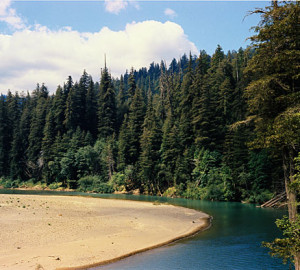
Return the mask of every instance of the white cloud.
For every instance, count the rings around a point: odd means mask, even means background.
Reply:
[[[118,14],[119,14],[121,10],[126,9],[128,5],[129,4],[134,7],[138,10],[140,9],[140,7],[137,1],[133,0],[104,0],[105,9],[106,11],[117,15]]]
[[[7,12],[8,7],[10,6],[11,2],[10,0],[2,0],[0,3],[0,16],[4,16]]]
[[[127,1],[123,0],[105,0],[105,3],[104,1],[106,11],[111,13],[118,14],[119,14],[119,12],[127,7],[128,3]]]
[[[25,25],[22,19],[17,14],[15,9],[11,8],[10,9],[11,1],[12,0],[1,0],[0,5],[0,21],[2,21],[6,23],[13,28],[19,30],[25,28]]]
[[[70,74],[75,81],[79,79],[84,69],[93,76],[95,81],[99,80],[101,68],[104,64],[104,53],[107,57],[107,64],[111,71],[113,76],[118,76],[133,67],[137,69],[143,67],[148,67],[151,62],[170,61],[181,56],[185,53],[198,53],[196,46],[186,36],[181,26],[173,22],[143,21],[143,22],[127,24],[123,31],[113,31],[106,27],[95,33],[80,33],[69,28],[64,28],[58,31],[52,31],[39,25],[33,30],[25,29],[10,35],[0,35],[0,92],[6,93],[9,88],[13,91],[30,90],[34,89],[37,82],[46,84],[51,92],[55,91],[58,84],[62,84]]]
[[[171,18],[175,18],[177,15],[177,13],[173,10],[169,8],[166,8],[164,12],[165,15]]]

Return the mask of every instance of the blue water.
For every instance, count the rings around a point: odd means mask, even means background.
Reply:
[[[286,212],[281,210],[256,208],[254,205],[250,205],[238,203],[214,202],[144,196],[116,195],[97,195],[92,196],[108,198],[167,202],[173,204],[195,209],[205,212],[214,217],[211,228],[188,239],[182,240],[167,246],[159,248],[130,257],[109,265],[93,268],[93,270],[108,270],[123,269],[138,270],[147,269],[152,270],[176,269],[215,270],[219,269],[224,270],[228,269],[233,270],[250,270],[289,269],[288,265],[283,265],[279,259],[271,258],[268,254],[268,250],[261,247],[261,242],[271,240],[281,235],[274,224],[275,220],[282,217]],[[82,193],[66,193],[70,195],[85,195]],[[42,192],[38,191],[37,194],[49,194],[48,192]],[[22,194],[24,191],[15,191],[15,193]],[[65,194],[53,192],[51,194],[58,194],[65,195]]]
[[[196,269],[210,270],[223,269],[238,270],[289,269],[288,265],[282,265],[281,260],[275,259],[270,257],[267,250],[261,247],[261,242],[271,240],[280,235],[274,223],[277,218],[281,218],[285,212],[280,210],[256,208],[254,205],[245,205],[238,203],[212,202],[178,199],[169,199],[163,198],[163,201],[203,211],[213,216],[213,220],[212,227],[204,232],[202,232],[193,237],[162,248],[160,248],[131,257],[110,265],[94,268],[99,270],[128,269],[132,270],[151,269]]]

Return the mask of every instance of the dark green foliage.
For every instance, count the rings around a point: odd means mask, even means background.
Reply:
[[[294,262],[294,254],[300,253],[300,217],[299,214],[294,221],[290,221],[288,217],[285,217],[276,221],[277,226],[283,233],[283,238],[277,238],[271,242],[263,242],[263,246],[264,246],[270,249],[270,255],[273,257],[278,257],[282,259],[285,264],[289,261]]]
[[[205,77],[209,68],[210,62],[209,56],[207,55],[205,51],[201,51],[198,59],[197,60],[197,66],[195,70],[195,77],[193,81],[192,88],[194,95],[192,106],[192,122],[193,130],[195,138],[195,143],[197,146],[201,146],[208,141],[208,128],[210,119],[209,114],[210,101],[209,98],[208,88],[204,87]]]
[[[74,133],[78,126],[79,127],[82,128],[82,127],[85,123],[85,117],[84,119],[85,111],[85,99],[83,99],[84,95],[82,92],[85,89],[82,89],[78,83],[75,83],[74,85],[69,91],[66,103],[65,117],[64,124],[66,129]]]
[[[173,119],[170,114],[164,124],[162,142],[160,151],[161,155],[160,172],[159,170],[158,176],[163,186],[169,187],[175,185],[175,181],[174,177],[176,166],[177,159],[180,154],[180,144],[178,134],[178,130],[177,126],[173,123]]]
[[[49,162],[53,162],[55,155],[56,150],[53,146],[53,145],[55,141],[55,123],[54,114],[51,109],[47,115],[44,130],[44,136],[42,140],[42,158],[44,167],[43,170],[46,180],[47,183],[51,183],[53,180],[51,176],[51,172],[49,170]]]
[[[137,88],[133,97],[132,102],[129,109],[128,124],[128,143],[129,141],[128,157],[127,164],[134,164],[137,162],[140,151],[141,150],[140,145],[140,139],[143,130],[142,127],[144,121],[145,109],[144,100],[140,88]]]
[[[198,199],[262,203],[283,190],[287,190],[289,217],[277,221],[277,225],[283,232],[283,238],[263,245],[271,249],[271,254],[293,262],[298,269],[300,264],[299,205],[299,158],[293,159],[299,154],[300,136],[300,42],[299,35],[300,6],[298,1],[282,2],[273,1],[271,6],[253,12],[261,14],[263,21],[255,28],[256,34],[251,39],[253,46],[248,50],[229,51],[226,55],[219,44],[211,58],[205,51],[201,51],[199,57],[183,55],[179,60],[173,59],[168,69],[163,61],[159,64],[151,63],[149,69],[143,68],[137,71],[133,68],[118,79],[112,79],[105,64],[100,82],[94,82],[85,70],[79,81],[74,83],[70,75],[63,87],[58,86],[55,95],[49,97],[47,87],[38,85],[31,95],[23,96],[9,92],[0,98],[0,185],[6,188],[13,188],[24,185],[32,186],[38,182],[51,188],[67,187],[89,192],[110,193],[114,191],[130,191],[137,189],[146,194],[184,197]]]
[[[99,138],[106,138],[113,135],[116,130],[116,124],[117,118],[116,108],[115,93],[111,78],[111,77],[106,66],[102,73],[100,84],[99,100],[98,105],[98,126]]]
[[[113,193],[114,191],[113,187],[109,184],[104,182],[102,178],[96,175],[92,176],[93,175],[90,175],[83,177],[78,180],[79,187],[79,191],[87,192],[106,193]]]
[[[194,94],[192,86],[194,78],[194,73],[192,69],[192,60],[190,55],[190,60],[187,69],[187,71],[183,78],[180,91],[180,97],[181,95],[180,103],[179,132],[179,136],[180,142],[182,145],[182,149],[184,149],[186,145],[191,145],[194,140],[194,137],[192,125],[192,112],[191,107],[190,107],[193,102],[194,96]]]
[[[129,74],[128,85],[128,94],[131,102],[132,99],[135,94],[136,88],[136,83],[134,74],[134,70],[132,68],[130,75]]]
[[[125,114],[128,114],[128,109],[129,111],[128,104],[128,95],[126,89],[125,90],[124,79],[122,75],[121,75],[117,97],[117,131],[119,131],[121,127],[122,123],[124,119]]]
[[[56,93],[53,99],[53,107],[54,115],[55,131],[56,135],[58,133],[62,134],[65,130],[64,124],[63,124],[65,120],[66,99],[67,95],[66,94],[60,86],[59,86],[56,91]]]
[[[97,125],[98,121],[97,114],[97,94],[95,90],[95,85],[92,79],[93,78],[90,78],[88,87],[86,95],[85,108],[85,130],[93,137],[91,138],[96,138],[97,136]]]
[[[40,179],[43,165],[42,152],[41,153],[42,147],[43,132],[44,128],[48,104],[48,92],[46,87],[43,84],[42,87],[37,86],[35,93],[33,102],[37,105],[34,109],[33,108],[30,126],[30,130],[28,138],[28,148],[27,150],[28,156],[27,164],[29,177],[32,178]]]
[[[7,173],[5,169],[6,167],[7,158],[6,160],[7,151],[5,143],[6,141],[6,134],[7,128],[6,130],[7,124],[7,115],[5,99],[3,95],[1,95],[0,100],[0,175],[4,175]]]
[[[224,52],[218,45],[212,57],[202,50],[199,57],[183,55],[179,60],[173,59],[168,68],[162,60],[160,64],[151,63],[149,67],[127,72],[118,79],[113,79],[106,65],[102,71],[100,82],[94,82],[85,70],[77,83],[69,76],[63,87],[58,86],[54,96],[49,96],[46,87],[38,85],[31,95],[25,97],[10,93],[0,98],[0,176],[23,181],[42,182],[55,187],[60,183],[65,187],[80,188],[87,191],[110,191],[103,186],[108,182],[118,190],[126,190],[139,189],[142,193],[177,196],[198,199],[247,201],[252,202],[261,202],[283,188],[277,181],[284,176],[278,170],[280,157],[266,144],[262,150],[249,149],[249,142],[268,131],[268,140],[278,139],[282,135],[292,141],[297,141],[298,136],[290,136],[288,125],[298,130],[298,120],[293,111],[286,112],[285,122],[278,118],[277,123],[270,121],[269,111],[279,110],[279,115],[298,100],[296,83],[297,79],[294,69],[289,69],[279,78],[283,86],[295,84],[294,90],[285,92],[273,79],[267,85],[274,85],[277,109],[271,108],[274,103],[261,104],[265,94],[271,100],[267,92],[256,95],[259,75],[271,76],[272,68],[263,56],[262,63],[254,64],[260,61],[262,48]],[[273,63],[279,72],[287,66],[282,55]],[[269,121],[266,126],[260,124],[260,118],[268,116]],[[291,63],[295,63],[298,54],[293,50],[294,55],[289,55]],[[251,122],[254,113],[260,117]],[[291,35],[297,30],[290,28]],[[290,80],[288,74],[292,74],[294,79]]]
[[[300,16],[300,5],[298,1],[294,1],[279,3],[273,0],[272,5],[262,10],[254,11],[261,14],[261,22],[255,29],[257,34],[250,38],[257,49],[247,68],[248,75],[252,80],[246,89],[246,92],[248,100],[249,110],[252,114],[251,118],[255,121],[256,137],[252,142],[252,146],[258,148],[269,148],[276,155],[280,155],[282,160],[285,189],[287,196],[287,201],[289,216],[289,221],[285,220],[277,222],[277,225],[283,229],[286,238],[281,240],[276,240],[268,246],[278,255],[286,259],[292,256],[296,269],[300,269],[300,255],[299,242],[295,243],[293,238],[299,238],[299,230],[298,199],[299,195],[292,187],[297,181],[295,177],[295,158],[298,154],[300,150],[300,117],[299,113],[300,103],[300,68],[299,64],[300,60],[300,55],[299,51],[300,45],[300,30],[299,26]]]
[[[123,171],[124,170],[129,159],[129,138],[128,119],[127,114],[125,114],[123,123],[122,124],[119,135],[118,146],[118,163],[117,168],[119,171]]]
[[[13,141],[11,153],[11,158],[12,158],[10,175],[12,179],[26,179],[30,176],[29,172],[27,168],[27,150],[29,146],[28,138],[30,133],[31,118],[32,118],[33,103],[31,98],[28,94],[27,97],[23,99],[22,104],[23,109],[22,114],[20,119],[19,128]]]
[[[161,188],[158,183],[157,178],[158,167],[159,161],[159,150],[161,142],[161,134],[157,120],[155,114],[153,107],[152,99],[152,95],[149,90],[148,97],[148,106],[143,125],[143,132],[141,136],[140,142],[141,146],[141,150],[139,162],[139,167],[140,171],[138,176],[140,180],[140,190],[152,194],[157,194]]]
[[[228,167],[222,162],[220,153],[215,151],[211,152],[207,150],[201,149],[200,151],[196,151],[195,156],[195,167],[193,171],[193,177],[195,181],[194,187],[201,195],[201,199],[218,200],[222,200],[229,201],[234,199],[235,197],[233,185],[233,181],[230,168]]]
[[[243,75],[250,56],[242,50],[225,55],[219,45],[212,58],[202,50],[197,60],[193,56],[181,58],[179,62],[174,61],[168,70],[164,64],[151,64],[149,69],[133,70],[117,80],[112,79],[106,67],[103,69],[100,83],[94,83],[91,77],[84,71],[79,81],[74,83],[70,76],[63,87],[58,86],[55,95],[49,96],[45,86],[38,86],[32,94],[22,97],[8,93],[7,97],[2,96],[0,104],[0,165],[1,175],[24,181],[32,178],[34,183],[40,180],[54,187],[59,183],[64,187],[76,188],[80,186],[84,190],[95,191],[100,182],[94,181],[93,187],[83,187],[79,180],[92,175],[101,179],[101,183],[110,182],[119,190],[128,190],[137,189],[148,194],[171,194],[184,197],[217,200],[244,200],[258,203],[272,194],[269,190],[277,186],[271,180],[281,178],[276,171],[270,169],[272,162],[269,152],[249,151],[248,142],[253,136],[253,125],[232,127],[233,122],[244,120],[249,114],[243,93],[249,79]],[[208,166],[206,170],[201,167],[202,162]]]

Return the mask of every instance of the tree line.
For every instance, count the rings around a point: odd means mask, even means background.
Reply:
[[[267,141],[263,133],[268,129],[278,132],[279,128],[272,126],[268,127],[267,121],[273,121],[275,115],[291,107],[288,102],[293,99],[297,105],[298,83],[297,78],[292,80],[294,89],[291,98],[286,91],[286,81],[281,84],[278,80],[283,78],[280,72],[289,78],[297,71],[295,63],[298,55],[288,54],[291,50],[286,43],[282,45],[286,51],[283,56],[273,57],[273,51],[266,47],[259,35],[252,37],[253,41],[261,42],[264,48],[256,47],[224,53],[219,44],[212,57],[202,50],[198,56],[184,55],[178,60],[174,59],[168,67],[163,61],[159,64],[152,63],[149,68],[143,68],[137,71],[133,69],[114,80],[105,64],[99,82],[95,82],[85,70],[78,81],[74,82],[70,75],[62,86],[58,86],[55,94],[50,95],[45,85],[38,85],[32,93],[25,95],[13,94],[9,91],[0,97],[0,176],[7,185],[18,185],[24,181],[39,182],[49,185],[56,183],[74,188],[89,184],[94,188],[100,184],[107,183],[115,190],[129,190],[139,189],[141,193],[217,200],[261,202],[267,199],[275,192],[284,189],[283,174],[281,167],[282,157],[278,151],[273,151],[277,146],[271,144],[271,140],[280,135],[286,138],[288,127],[281,126],[280,134],[270,134]],[[278,96],[268,88],[272,83],[280,89]],[[292,42],[296,41],[297,34],[288,32],[293,37]],[[258,78],[267,73],[268,81]],[[264,26],[256,29],[263,35]],[[285,74],[285,69],[292,74]],[[275,78],[270,77],[274,73]]]
[[[296,269],[299,269],[300,253],[298,204],[300,185],[300,158],[299,154],[300,136],[300,56],[299,2],[295,1],[280,3],[274,0],[270,6],[253,12],[261,14],[261,23],[254,29],[256,34],[250,38],[254,44],[249,48],[225,53],[219,45],[212,56],[202,50],[198,56],[184,55],[178,60],[173,59],[168,67],[164,62],[151,64],[149,68],[133,69],[118,78],[113,79],[105,63],[99,82],[95,82],[85,70],[79,80],[75,82],[70,76],[62,86],[58,86],[55,94],[50,95],[45,85],[38,85],[30,95],[8,93],[0,96],[0,184],[6,187],[15,187],[29,184],[41,184],[51,188],[66,187],[96,192],[130,191],[137,190],[144,194],[185,197],[186,198],[231,201],[263,202],[283,190],[287,192],[289,219],[278,220],[278,226],[282,228],[286,237],[266,244],[277,255],[294,261]]]
[[[178,61],[174,59],[168,67],[163,61],[159,64],[152,63],[149,69],[132,70],[117,79],[113,79],[105,64],[100,81],[95,83],[90,75],[85,71],[76,83],[70,76],[63,86],[58,86],[55,94],[50,95],[45,85],[38,85],[32,93],[25,96],[11,93],[1,97],[0,106],[0,175],[14,185],[18,185],[24,181],[40,182],[48,184],[61,183],[72,188],[88,185],[87,181],[94,181],[89,185],[95,189],[99,183],[108,183],[116,190],[131,190],[138,189],[145,194],[179,196],[217,200],[249,200],[253,202],[260,202],[271,196],[272,192],[282,189],[280,170],[275,170],[279,161],[266,149],[249,149],[249,142],[255,137],[253,124],[235,127],[234,123],[244,120],[250,113],[246,100],[245,90],[252,78],[245,72],[255,51],[242,49],[225,53],[219,45],[212,56],[201,50],[199,57],[183,55]]]

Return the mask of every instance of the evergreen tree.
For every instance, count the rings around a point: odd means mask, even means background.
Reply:
[[[247,94],[249,107],[253,118],[255,119],[256,137],[252,145],[258,147],[271,148],[282,155],[283,168],[286,192],[288,201],[289,222],[296,222],[298,218],[297,201],[297,196],[295,190],[291,188],[295,179],[295,166],[294,161],[295,157],[299,151],[300,125],[299,111],[300,105],[300,79],[299,75],[300,71],[300,56],[299,52],[300,44],[300,30],[299,26],[300,10],[300,6],[299,2],[292,2],[284,3],[279,5],[277,1],[273,1],[272,5],[262,10],[256,10],[263,15],[260,25],[256,27],[257,34],[251,38],[257,51],[251,60],[247,70],[249,75],[253,75],[254,79],[247,88]],[[297,250],[290,255],[294,256],[295,269],[300,269],[300,252]]]
[[[79,125],[82,130],[86,130],[88,129],[87,124],[87,119],[86,115],[87,107],[86,109],[87,103],[87,93],[90,86],[91,76],[90,77],[84,69],[84,71],[79,82],[79,86],[78,91],[79,89],[78,97],[79,95],[78,99],[81,100],[78,102],[79,120]]]
[[[179,71],[178,63],[177,62],[175,58],[174,57],[169,66],[169,70],[171,73],[172,74],[178,73]]]
[[[64,91],[64,93],[67,97],[69,94],[69,93],[73,86],[74,85],[73,80],[71,76],[68,76],[67,82],[64,84],[64,89],[63,87]]]
[[[64,123],[65,119],[66,101],[66,94],[60,86],[59,85],[54,96],[53,100],[53,104],[54,116],[53,114],[55,125],[55,130],[56,134],[58,133],[63,134],[65,131]]]
[[[7,155],[6,151],[7,151],[5,144],[6,140],[6,133],[5,135],[7,128],[6,130],[7,122],[7,114],[6,109],[5,98],[2,94],[0,97],[0,176],[4,176],[6,174],[6,170],[7,166],[6,167],[7,161],[6,157]]]
[[[46,116],[45,125],[43,133],[42,146],[42,157],[44,166],[43,168],[43,172],[46,179],[46,183],[48,184],[54,181],[53,176],[51,173],[49,166],[54,160],[56,149],[54,148],[55,138],[56,137],[54,113],[51,109]]]
[[[158,176],[158,179],[160,179],[161,185],[166,189],[176,184],[174,177],[175,172],[176,168],[176,163],[178,158],[180,154],[180,150],[181,146],[178,134],[178,129],[174,122],[174,118],[173,118],[172,114],[168,114],[167,118],[162,129],[163,133],[161,146],[160,151],[161,160],[160,169]]]
[[[120,130],[118,141],[118,158],[117,167],[118,171],[124,171],[124,170],[127,164],[128,166],[129,154],[129,138],[128,119],[127,114],[125,114],[124,117],[124,119],[121,127]]]
[[[193,131],[195,135],[195,144],[199,147],[205,146],[207,140],[208,140],[209,136],[208,132],[209,128],[208,127],[210,122],[209,118],[211,117],[209,114],[210,101],[209,97],[208,88],[204,86],[205,76],[206,75],[210,65],[210,59],[208,55],[207,55],[205,51],[201,51],[199,57],[197,61],[197,66],[195,72],[195,77],[193,81],[192,88],[193,88],[194,96],[192,106],[192,119]]]
[[[76,131],[77,127],[81,127],[85,124],[84,120],[85,112],[85,98],[83,94],[82,93],[82,89],[78,83],[75,83],[74,85],[69,91],[66,103],[65,118],[64,123],[66,130],[74,132]]]
[[[157,112],[159,118],[162,122],[162,124],[165,120],[169,112],[172,112],[172,103],[173,95],[172,91],[173,87],[172,77],[167,73],[166,68],[160,68],[162,69],[160,78],[159,83],[160,81],[159,86],[160,92],[158,105]]]
[[[214,70],[216,70],[216,69],[220,64],[223,60],[225,56],[222,48],[220,45],[217,45],[217,47],[212,57],[211,61],[211,65]]]
[[[12,147],[12,152],[17,154],[13,155],[13,157],[15,160],[11,165],[11,170],[10,174],[13,179],[19,178],[24,180],[30,178],[30,174],[27,167],[28,157],[28,151],[29,143],[28,138],[30,133],[30,129],[32,114],[33,109],[34,111],[34,103],[31,97],[28,92],[26,97],[23,101],[22,107],[23,109],[18,130],[18,136],[14,139]]]
[[[128,96],[125,87],[124,83],[124,79],[122,75],[121,74],[119,89],[117,97],[117,130],[120,130],[125,114],[128,114],[128,109],[129,111],[128,104]]]
[[[226,118],[225,113],[230,112],[230,108],[228,111],[228,101],[231,97],[231,92],[232,88],[228,89],[228,81],[226,82],[227,77],[230,76],[226,69],[227,63],[222,49],[218,44],[218,46],[213,56],[212,55],[211,65],[205,78],[205,83],[203,87],[204,100],[203,100],[205,108],[204,109],[208,119],[204,122],[206,126],[205,131],[203,138],[206,142],[207,147],[212,151],[216,150],[223,153],[223,148],[224,144],[226,131],[227,129],[225,119]],[[230,98],[229,96],[226,92],[230,92]],[[226,98],[226,93],[228,96]]]
[[[190,146],[194,140],[194,137],[192,125],[192,115],[191,104],[193,103],[194,95],[192,86],[194,78],[194,73],[192,69],[192,58],[190,54],[190,60],[187,69],[186,73],[183,78],[183,80],[181,86],[181,91],[180,110],[179,133],[181,144],[183,148],[183,150],[186,146]]]
[[[116,130],[116,109],[115,92],[112,84],[111,77],[106,66],[105,67],[102,73],[100,84],[99,100],[98,107],[99,107],[98,112],[98,126],[99,138],[106,138],[113,135]]]
[[[43,129],[45,125],[46,112],[48,103],[47,105],[48,90],[43,84],[42,87],[37,89],[37,101],[36,106],[33,110],[32,115],[30,126],[30,131],[28,139],[29,143],[27,151],[28,155],[28,159],[27,166],[30,172],[30,176],[34,178],[41,178],[41,169],[43,165],[41,157],[41,147],[43,135]]]
[[[87,91],[86,97],[85,112],[85,122],[86,130],[91,134],[93,138],[96,138],[97,134],[97,124],[98,120],[97,115],[97,98],[95,90],[95,86],[93,81],[91,77],[89,80],[89,85]]]
[[[19,155],[18,148],[13,144],[18,144],[19,132],[19,124],[21,113],[21,100],[18,94],[17,92],[14,96],[13,96],[10,91],[8,92],[6,104],[7,103],[7,138],[6,142],[7,152],[8,156],[7,156],[9,167],[8,165],[7,171],[10,172],[9,168],[13,168],[17,170],[18,170],[18,153]]]
[[[142,96],[141,89],[137,88],[133,97],[133,99],[129,109],[128,124],[128,136],[129,146],[128,155],[128,159],[127,163],[132,165],[136,163],[137,162],[140,151],[140,138],[142,134],[142,126],[144,121],[145,109],[144,101]]]
[[[136,89],[136,83],[134,73],[134,71],[132,67],[128,80],[128,89],[129,103],[129,107],[130,105],[133,97],[134,97]]]
[[[161,136],[158,124],[153,107],[151,90],[148,93],[148,104],[146,113],[143,125],[143,131],[140,144],[141,146],[141,152],[139,162],[140,171],[139,174],[140,184],[140,188],[145,190],[151,194],[155,194],[160,191],[160,187],[158,182],[157,173],[158,166],[159,162],[159,152],[161,141]]]

